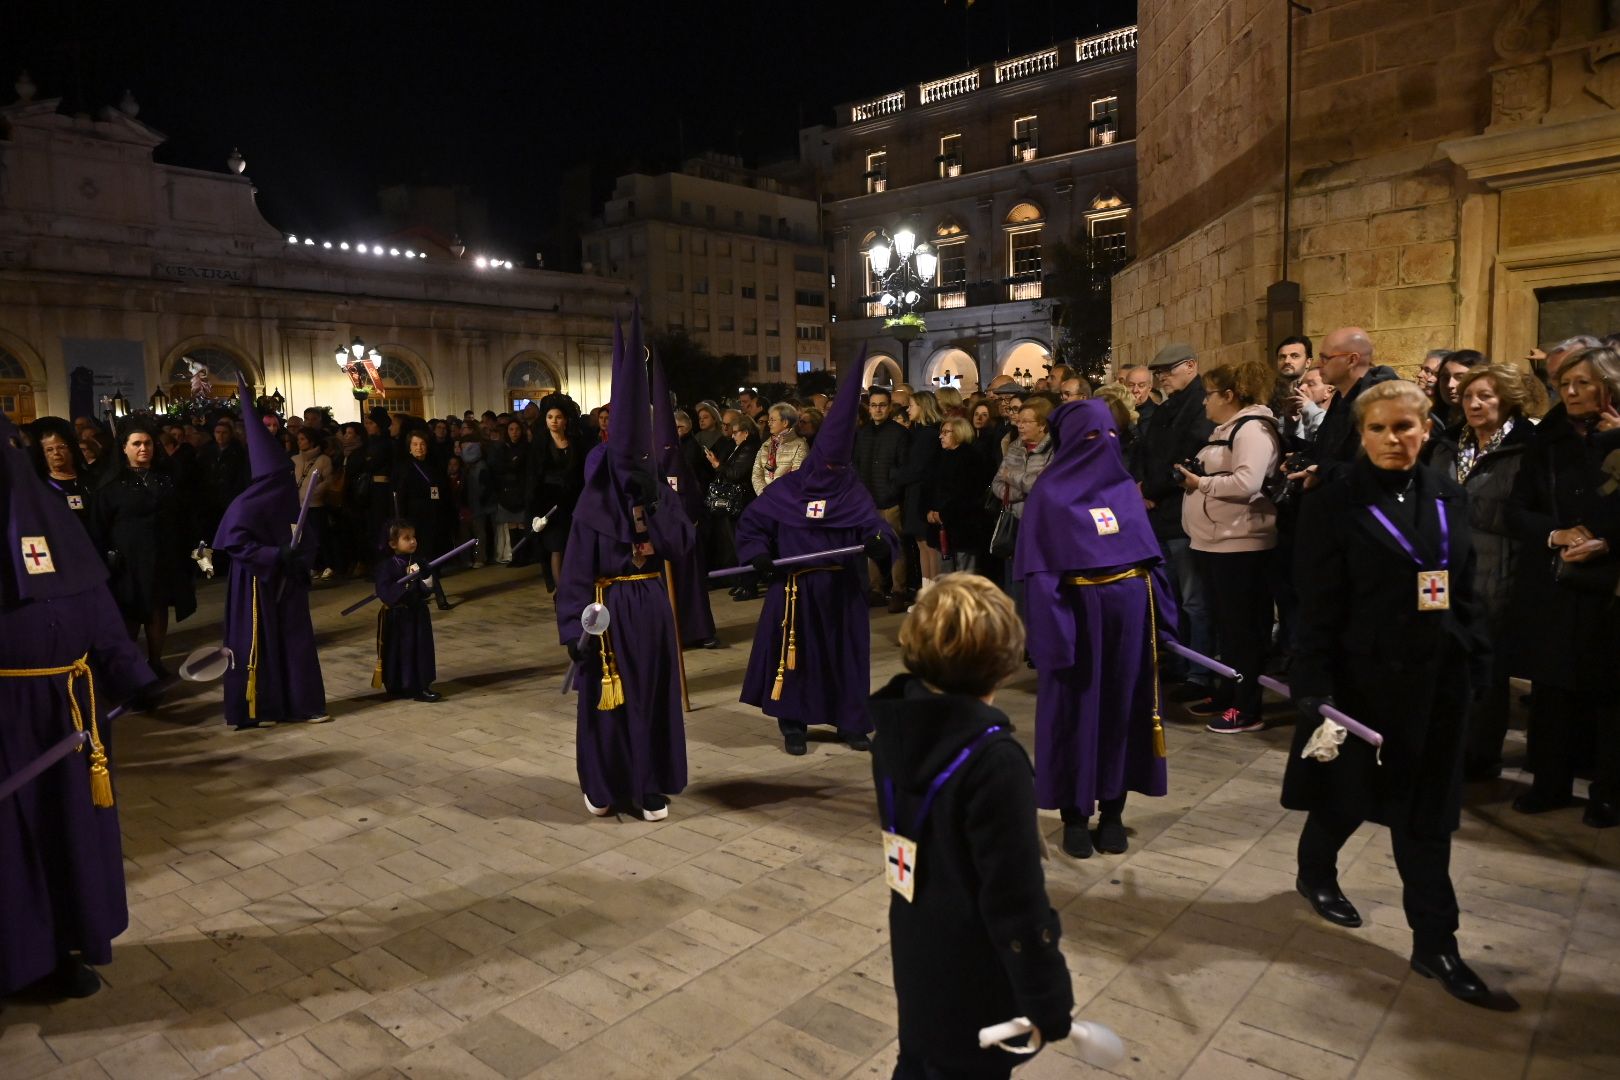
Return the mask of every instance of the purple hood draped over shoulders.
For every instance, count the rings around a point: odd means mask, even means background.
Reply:
[[[34,469],[25,451],[13,443],[21,434],[9,418],[0,411],[0,495],[5,501],[5,549],[0,555],[0,605],[71,597],[105,583],[108,571],[85,530],[59,494],[51,490]]]
[[[861,528],[879,516],[872,498],[851,466],[861,390],[857,385],[842,385],[801,467],[773,481],[747,508],[747,515],[772,519],[783,525],[796,526],[808,523],[827,528]],[[865,348],[849,371],[864,371]]]
[[[1014,576],[1021,579],[1039,573],[1100,569],[1162,562],[1162,552],[1152,530],[1140,491],[1126,468],[1113,416],[1104,400],[1095,399],[1062,404],[1051,414],[1048,429],[1054,444],[1049,463],[1036,481],[1023,509],[1014,561]]]

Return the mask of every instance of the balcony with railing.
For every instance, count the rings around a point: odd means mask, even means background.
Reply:
[[[904,90],[897,90],[866,103],[853,106],[851,110],[852,122],[857,123],[883,116],[897,114],[905,108],[906,94]]]
[[[866,101],[848,105],[848,123],[857,124],[895,115],[905,110],[908,104],[926,106],[948,101],[984,90],[989,85],[999,85],[1044,74],[1074,64],[1100,61],[1135,50],[1137,46],[1137,27],[1131,26],[1075,40],[1071,43],[1062,43],[1043,50],[918,84],[914,98],[907,87]]]
[[[919,85],[919,103],[926,105],[956,97],[977,90],[980,84],[980,72],[975,69]]]
[[[1041,299],[1042,295],[1042,281],[1038,275],[1032,276],[1025,275],[1012,279],[1008,284],[1008,299],[1013,301]]]
[[[1056,46],[1046,50],[1011,59],[998,63],[995,68],[995,83],[1000,84],[1053,70],[1059,65],[1059,50]]]

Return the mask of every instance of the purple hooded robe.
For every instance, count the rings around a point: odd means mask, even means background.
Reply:
[[[795,568],[799,573],[775,576],[768,586],[740,699],[785,722],[784,729],[802,724],[832,724],[846,737],[872,731],[866,703],[870,692],[870,618],[867,600],[867,559],[860,553]],[[747,563],[763,554],[775,559],[861,544],[879,535],[889,544],[891,557],[898,551],[898,541],[851,465],[860,392],[852,385],[838,394],[803,466],[770,483],[746,508],[735,526],[738,559]],[[792,668],[788,668],[784,626],[790,583],[796,586]],[[783,681],[780,695],[772,697],[779,672]],[[817,564],[835,568],[805,572]],[[860,370],[864,356],[852,370]]]
[[[628,347],[616,327],[611,393],[616,403],[607,442],[592,449],[586,458],[583,490],[574,511],[555,600],[561,642],[578,641],[583,608],[600,598],[612,616],[603,651],[581,666],[574,687],[579,692],[576,749],[579,786],[594,806],[637,806],[646,794],[679,794],[687,782],[686,745],[679,684],[679,640],[662,573],[665,559],[678,560],[693,548],[695,531],[678,506],[677,494],[653,473],[650,400],[638,309],[633,317]],[[646,510],[646,532],[638,534],[632,508],[631,485],[637,474],[658,500]],[[602,709],[605,665],[609,652],[622,689],[623,703]],[[645,574],[653,577],[598,586],[599,581]],[[652,552],[637,563],[637,541],[651,544]]]
[[[0,513],[4,518],[0,579],[0,781],[15,775],[75,730],[70,694],[89,730],[92,684],[96,727],[104,750],[112,752],[107,710],[155,678],[153,671],[129,638],[106,584],[108,570],[63,498],[36,475],[23,451],[12,445],[18,430],[0,413]],[[85,747],[56,762],[0,804],[0,997],[50,975],[66,955],[77,950],[89,965],[112,961],[111,940],[129,926],[117,806],[96,807],[91,799],[91,747]],[[83,658],[88,658],[89,676],[5,674],[24,670],[59,669]]]
[[[678,494],[677,504],[695,528],[705,511],[704,496],[682,453],[667,381],[661,361],[654,355],[650,362],[653,446],[656,471]],[[715,637],[715,625],[708,593],[708,567],[700,545],[695,542],[688,554],[671,562],[681,641],[684,645],[692,645]]]
[[[290,722],[321,716],[326,712],[324,687],[309,608],[308,568],[315,552],[307,535],[296,552],[289,549],[300,506],[292,464],[279,443],[266,431],[245,387],[239,385],[251,476],[248,487],[231,501],[223,515],[212,546],[230,555],[223,638],[236,659],[223,678],[225,720],[234,727],[248,727],[263,721]]]
[[[375,591],[381,602],[377,630],[378,668],[372,684],[396,695],[413,695],[429,689],[436,677],[436,655],[429,605],[432,589],[419,578],[402,585],[398,581],[411,572],[411,567],[426,565],[419,550],[409,557],[395,553],[380,561],[375,573]]]
[[[1036,796],[1040,808],[1077,809],[1089,816],[1096,800],[1116,798],[1130,791],[1157,796],[1166,793],[1166,765],[1154,747],[1155,699],[1158,689],[1153,659],[1153,629],[1176,626],[1176,609],[1144,503],[1125,466],[1114,421],[1105,401],[1067,402],[1052,413],[1048,425],[1055,444],[1050,461],[1026,500],[1013,563],[1014,576],[1024,582],[1028,651],[1038,671],[1036,726]],[[1133,577],[1100,586],[1064,583],[1073,573],[1096,577],[1136,568],[1148,571],[1150,578]]]

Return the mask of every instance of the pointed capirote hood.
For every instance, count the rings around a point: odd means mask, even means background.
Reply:
[[[651,400],[645,350],[642,344],[639,305],[635,306],[628,336],[616,321],[610,397],[611,409],[608,440],[590,451],[585,462],[583,489],[574,513],[575,519],[603,536],[627,542],[635,536],[628,482],[631,475],[638,472],[654,476]],[[667,500],[674,501],[675,493],[670,491]]]
[[[49,488],[30,463],[27,452],[18,446],[22,435],[6,414],[0,411],[0,514],[4,514],[4,550],[0,554],[0,605],[10,606],[18,602],[64,598],[82,593],[106,581],[108,573],[86,531],[60,493]]]
[[[846,376],[840,382],[830,410],[802,466],[772,482],[745,510],[745,515],[763,515],[785,526],[838,529],[864,527],[878,517],[874,502],[852,465],[861,388],[854,378]],[[864,371],[866,355],[864,347],[851,371]]]
[[[657,474],[674,488],[687,515],[695,522],[701,514],[704,493],[698,490],[697,482],[680,447],[681,440],[675,418],[674,407],[661,357],[654,351],[649,360],[649,375],[652,409],[651,419],[654,462]]]
[[[254,405],[249,389],[239,375],[238,392],[251,475],[254,480],[270,476],[279,471],[293,471],[292,463],[281,443],[264,427],[262,418]]]
[[[628,334],[616,323],[610,400],[612,404],[608,442],[609,453],[618,465],[651,470],[653,442],[651,401],[646,350],[644,346],[638,303],[633,309]]]

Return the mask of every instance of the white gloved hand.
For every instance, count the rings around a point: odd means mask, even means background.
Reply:
[[[548,523],[547,517],[543,516],[538,516],[533,518],[530,526],[531,532],[538,533],[542,531]]]
[[[1310,737],[1306,745],[1301,752],[1302,759],[1313,759],[1320,762],[1330,762],[1336,759],[1347,736],[1347,729],[1332,720],[1323,719],[1322,723]]]
[[[430,575],[425,575],[419,579],[425,588],[432,588],[433,584],[433,577]]]

